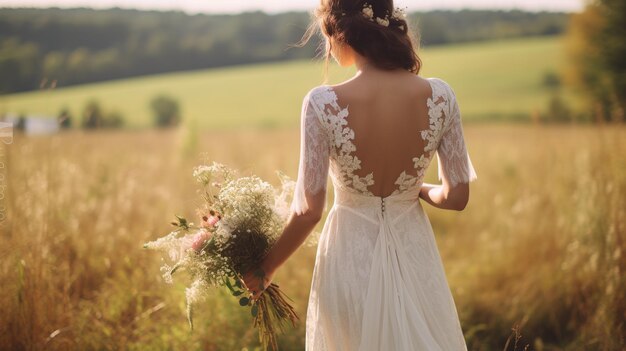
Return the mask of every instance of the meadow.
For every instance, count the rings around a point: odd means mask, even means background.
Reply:
[[[197,311],[195,332],[190,334],[185,316],[184,274],[172,286],[164,283],[159,270],[160,254],[142,249],[142,244],[166,233],[174,213],[192,217],[199,200],[191,174],[193,165],[214,160],[237,167],[245,173],[254,173],[276,184],[275,170],[282,170],[292,177],[296,176],[298,149],[284,145],[298,145],[298,130],[203,132],[197,136],[197,143],[188,143],[189,134],[182,130],[123,131],[90,133],[75,131],[44,137],[15,136],[13,144],[3,145],[2,162],[6,165],[4,194],[5,218],[0,239],[0,305],[0,349],[13,350],[257,350],[258,342],[247,311],[225,292],[213,294]],[[534,350],[620,350],[624,341],[626,218],[626,153],[626,129],[621,127],[502,125],[470,125],[466,126],[466,140],[480,179],[472,185],[470,203],[464,212],[449,212],[427,207],[470,350],[502,350],[515,325],[521,334],[518,350],[527,344]],[[302,322],[280,338],[281,350],[303,350],[305,312],[315,254],[314,240],[300,248],[277,272],[275,280],[293,300]],[[435,181],[436,165],[430,165],[428,181]]]
[[[180,101],[184,121],[200,128],[224,129],[294,127],[299,123],[298,115],[302,98],[310,88],[322,83],[322,65],[315,60],[303,60],[164,74],[70,87],[60,87],[38,91],[0,96],[0,113],[31,113],[55,116],[66,106],[78,123],[85,104],[92,98],[100,102],[105,110],[118,111],[123,115],[129,128],[142,128],[152,124],[149,101],[158,94],[165,93]],[[550,97],[549,90],[543,83],[545,75],[551,73],[559,76],[563,59],[563,37],[543,37],[461,44],[422,49],[423,76],[442,78],[454,86],[466,120],[528,120],[530,115],[544,110]],[[341,68],[332,63],[329,70],[330,84],[347,79],[353,75],[354,69]],[[576,99],[566,93],[566,98],[576,106]]]
[[[226,291],[213,294],[196,312],[194,333],[189,332],[185,311],[184,274],[171,286],[162,281],[160,253],[143,249],[142,244],[168,233],[174,213],[191,217],[200,201],[191,172],[198,163],[218,161],[278,184],[276,169],[295,179],[298,161],[300,103],[307,90],[321,82],[321,65],[300,61],[171,74],[0,97],[0,112],[26,110],[41,113],[54,113],[67,104],[76,116],[88,98],[96,97],[104,106],[121,110],[128,117],[129,129],[91,132],[75,129],[48,136],[27,136],[16,132],[11,144],[0,143],[0,301],[0,350],[260,350],[248,313]],[[597,125],[511,123],[544,108],[551,94],[542,82],[546,72],[557,72],[562,65],[561,38],[543,38],[457,45],[424,49],[424,76],[439,76],[455,87],[462,111],[467,144],[479,178],[472,186],[469,206],[461,213],[427,207],[470,351],[523,350],[526,344],[532,350],[622,350],[626,340],[626,211],[626,128],[621,125]],[[307,302],[316,249],[315,234],[276,272],[275,280],[292,300],[302,322],[279,338],[281,350],[303,350]],[[185,123],[176,129],[149,129],[148,100],[156,93],[169,92],[182,102]],[[348,78],[352,72],[331,65],[331,82]],[[427,182],[436,182],[436,163],[428,169]],[[521,335],[516,346],[513,328]],[[505,123],[472,123],[487,120]]]

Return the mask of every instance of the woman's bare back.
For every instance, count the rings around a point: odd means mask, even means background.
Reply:
[[[360,75],[350,80],[331,87],[336,93],[339,106],[348,108],[347,124],[354,132],[355,155],[361,162],[361,168],[353,173],[363,177],[372,172],[375,181],[368,189],[377,196],[387,196],[396,190],[398,176],[404,171],[408,172],[414,168],[413,158],[423,155],[426,142],[420,135],[421,131],[429,130],[428,99],[432,97],[432,88],[428,80],[407,72],[378,72]]]
[[[458,183],[475,177],[464,143],[459,110],[454,93],[447,83],[437,78],[423,78],[404,72],[395,72],[360,74],[343,83],[335,85],[320,85],[310,90],[305,97],[302,106],[301,153],[298,180],[293,204],[297,214],[308,209],[307,197],[326,189],[326,179],[329,170],[335,186],[353,192],[382,198],[408,191],[419,192],[425,173],[436,152],[439,160],[439,176],[452,188]]]

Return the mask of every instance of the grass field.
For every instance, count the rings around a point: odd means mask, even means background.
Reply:
[[[249,316],[231,295],[218,293],[197,309],[194,334],[190,334],[185,316],[184,279],[171,286],[162,282],[158,252],[142,250],[142,243],[165,234],[174,212],[192,216],[197,200],[191,167],[202,160],[217,160],[277,183],[274,173],[278,168],[295,178],[298,153],[297,146],[298,130],[294,128],[265,131],[206,131],[194,137],[181,130],[158,131],[72,132],[42,137],[16,136],[12,145],[1,145],[3,215],[0,239],[0,306],[0,350],[259,350]],[[626,152],[626,129],[619,127],[502,125],[470,124],[465,129],[467,142],[479,178],[472,186],[470,203],[464,212],[450,212],[427,207],[470,350],[503,350],[513,326],[520,325],[519,351],[528,343],[532,350],[621,350],[624,344],[626,221]],[[316,246],[303,246],[278,270],[274,280],[290,295],[302,320],[297,328],[280,337],[281,350],[303,350],[305,313]],[[434,182],[436,167],[430,167],[427,180]]]
[[[169,286],[161,278],[159,253],[142,249],[142,244],[167,233],[174,213],[192,217],[198,201],[191,168],[203,161],[218,161],[277,183],[276,169],[296,178],[298,159],[300,105],[305,92],[321,82],[322,66],[308,60],[169,74],[0,97],[0,112],[55,114],[66,104],[76,117],[88,99],[98,98],[105,110],[116,109],[125,115],[131,128],[125,130],[89,132],[74,130],[47,136],[31,137],[16,133],[12,144],[0,143],[0,317],[0,350],[260,350],[248,313],[228,293],[217,293],[196,310],[195,332],[190,334],[185,315],[184,278]],[[464,212],[443,211],[427,207],[470,351],[503,350],[514,326],[518,326],[522,336],[516,349],[511,343],[505,350],[523,350],[525,345],[536,351],[577,350],[619,351],[626,342],[626,211],[626,129],[622,126],[542,125],[503,123],[465,123],[464,128],[468,147],[479,178],[472,186],[470,203]],[[561,37],[454,45],[423,50],[424,76],[445,78],[455,89],[465,122],[488,120],[513,121],[545,108],[550,95],[542,83],[545,72],[558,72],[563,62]],[[316,247],[311,245],[300,248],[277,272],[275,280],[293,301],[302,320],[298,327],[279,337],[281,350],[303,350],[307,301]],[[169,131],[143,128],[150,124],[149,99],[161,92],[176,96],[182,104],[185,125]],[[349,78],[354,71],[332,67],[330,84]],[[427,181],[436,182],[436,164],[428,170]]]
[[[39,114],[56,116],[63,106],[67,106],[76,120],[89,99],[96,98],[106,110],[116,110],[124,114],[128,127],[145,127],[151,124],[150,99],[162,92],[177,98],[181,102],[183,118],[201,128],[292,127],[298,125],[301,100],[309,89],[322,83],[322,65],[311,60],[305,60],[165,74],[41,91],[0,96],[0,112]],[[528,119],[529,114],[546,109],[549,92],[541,83],[546,72],[558,73],[563,59],[561,36],[545,38],[530,38],[480,43],[461,44],[423,49],[422,57],[424,62],[422,76],[439,77],[446,80],[455,88],[465,120],[497,120]],[[332,65],[330,84],[350,78],[355,71]]]

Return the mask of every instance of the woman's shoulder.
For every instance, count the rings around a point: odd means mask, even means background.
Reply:
[[[437,77],[430,77],[426,78],[423,78],[430,82],[433,90],[433,96],[438,95],[436,94],[447,95],[449,99],[454,99],[455,97],[454,89],[451,86],[447,81],[441,78]]]
[[[327,90],[331,86],[324,84],[320,85],[318,85],[311,88],[306,92],[305,97],[310,97],[320,93]]]
[[[337,100],[337,91],[341,90],[345,85],[345,82],[334,85],[326,84],[320,84],[309,89],[304,96],[304,101],[313,101],[321,105],[332,103]],[[446,96],[450,99],[454,99],[455,95],[454,91],[449,83],[444,79],[437,77],[424,77],[416,76],[416,79],[422,80],[429,83],[432,90],[433,96],[442,95]]]
[[[321,105],[333,102],[336,98],[336,94],[331,85],[325,84],[321,84],[323,85],[318,85],[313,87],[308,90],[304,97],[304,100],[314,102]]]

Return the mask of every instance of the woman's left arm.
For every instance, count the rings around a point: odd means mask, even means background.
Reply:
[[[243,275],[244,283],[253,294],[255,300],[271,282],[275,272],[301,245],[312,231],[321,218],[325,207],[327,182],[329,165],[330,143],[323,123],[316,111],[314,102],[311,98],[314,88],[303,99],[301,115],[301,135],[299,168],[292,206],[292,212],[282,233],[270,249],[258,267],[251,272],[247,272]]]
[[[448,184],[444,179],[444,183],[440,185],[425,183],[421,186],[420,197],[433,206],[442,209],[461,211],[466,207],[469,199],[469,183],[459,183],[453,189]]]
[[[308,210],[302,214],[292,213],[281,235],[276,241],[268,253],[262,261],[258,269],[247,273],[243,275],[244,283],[249,290],[253,293],[253,299],[258,298],[264,289],[268,287],[271,282],[276,271],[302,244],[310,234],[321,219],[323,212],[325,197],[325,191],[309,197],[310,202]]]

